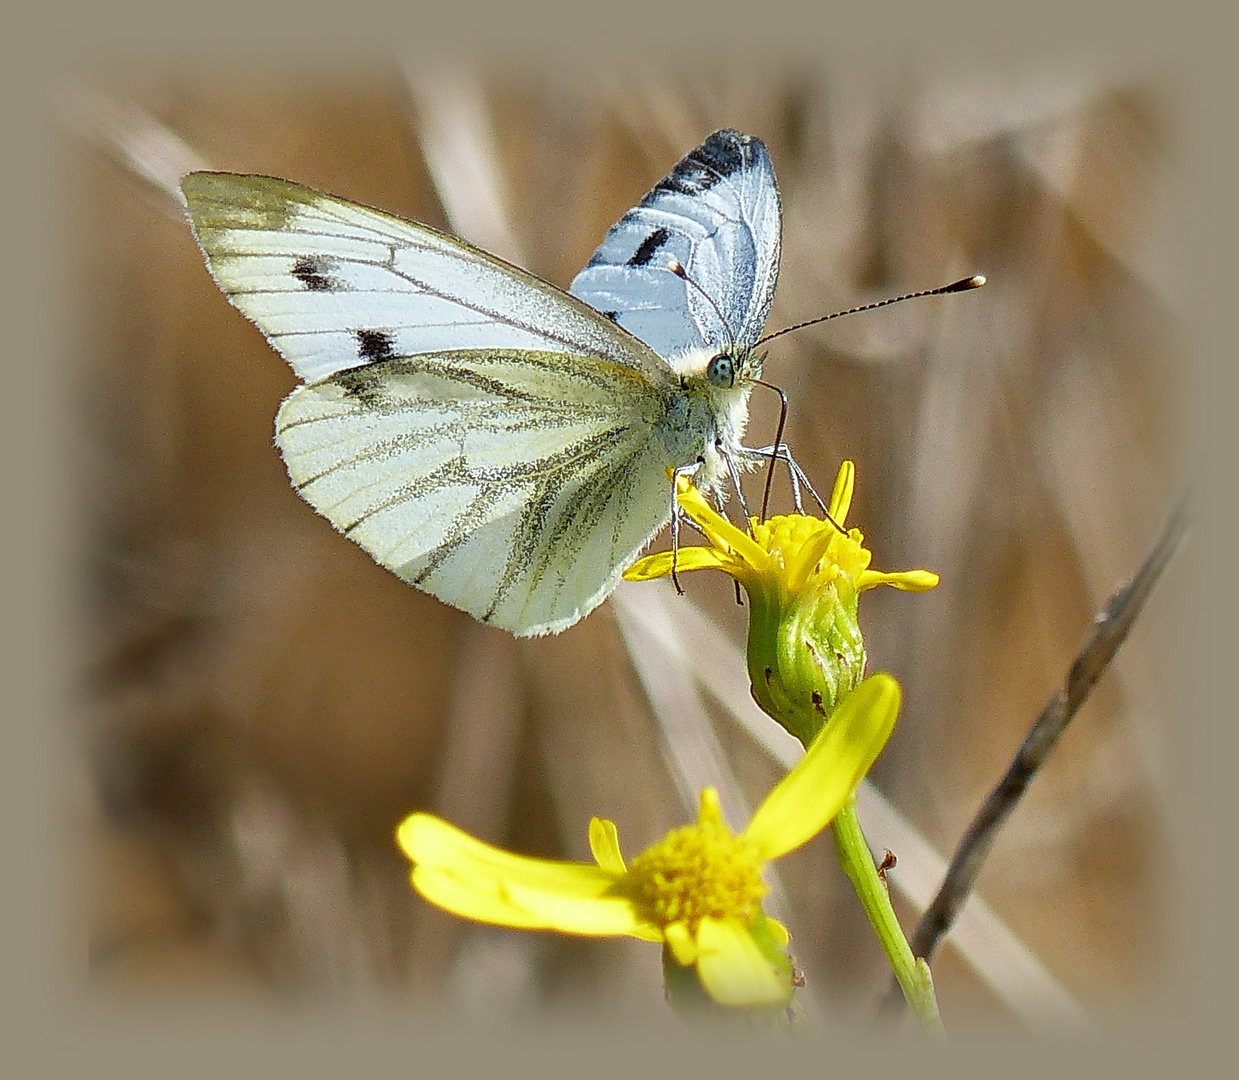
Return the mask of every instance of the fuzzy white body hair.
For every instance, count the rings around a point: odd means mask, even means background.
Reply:
[[[671,459],[671,467],[682,467],[700,461],[701,466],[693,478],[694,486],[721,496],[725,495],[724,481],[730,476],[727,458],[741,471],[747,471],[754,463],[739,452],[748,419],[748,400],[752,385],[750,373],[754,371],[754,358],[747,352],[735,354],[736,370],[745,372],[745,377],[737,377],[732,386],[717,386],[706,375],[707,366],[719,353],[718,349],[693,348],[667,360],[679,382],[679,387],[669,392],[666,418],[660,432]]]

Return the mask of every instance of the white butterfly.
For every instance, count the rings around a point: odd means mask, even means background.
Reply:
[[[762,366],[754,351],[771,303],[778,269],[782,210],[769,155],[758,138],[719,130],[685,158],[611,229],[568,293],[457,239],[278,178],[202,172],[181,181],[190,219],[215,281],[306,382],[281,404],[275,437],[296,490],[337,528],[403,579],[490,624],[523,636],[559,632],[587,614],[613,591],[622,572],[672,515],[666,469],[693,470],[695,484],[710,491],[756,453],[741,447],[749,391]]]

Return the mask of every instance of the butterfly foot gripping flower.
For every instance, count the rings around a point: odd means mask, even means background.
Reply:
[[[857,620],[859,593],[882,584],[908,591],[925,591],[937,585],[938,575],[925,570],[884,573],[869,569],[871,556],[858,529],[842,529],[852,499],[855,469],[849,460],[840,467],[826,519],[797,514],[751,521],[751,535],[737,528],[710,507],[700,493],[681,477],[677,487],[678,502],[711,542],[709,547],[681,547],[676,554],[662,552],[640,559],[624,573],[628,580],[645,580],[670,575],[674,561],[677,572],[709,568],[722,570],[744,586],[751,602],[747,655],[752,694],[761,708],[807,746],[844,697],[864,678],[866,655]]]
[[[663,944],[669,995],[683,1002],[682,980],[692,971],[709,1000],[721,1006],[751,1010],[781,1009],[791,1004],[794,987],[792,967],[786,954],[787,931],[762,911],[764,864],[797,848],[822,830],[848,801],[892,731],[901,698],[898,684],[887,675],[874,675],[845,700],[802,759],[765,798],[745,830],[734,834],[723,819],[715,790],[702,791],[697,822],[672,831],[625,864],[614,823],[595,817],[588,833],[595,863],[560,862],[517,855],[489,846],[430,814],[414,813],[398,827],[397,841],[412,863],[411,883],[424,898],[455,914],[491,924],[592,936],[626,935]]]

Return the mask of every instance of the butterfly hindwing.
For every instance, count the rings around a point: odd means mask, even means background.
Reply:
[[[693,347],[722,348],[733,335],[735,345],[750,349],[759,339],[773,296],[778,271],[781,236],[781,207],[770,156],[760,139],[731,130],[719,130],[688,155],[609,231],[590,261],[573,281],[570,291],[648,344],[666,358]],[[672,258],[679,262],[698,288],[665,269]]]
[[[379,362],[340,373],[292,392],[277,416],[277,441],[296,489],[339,529],[403,579],[489,623],[522,635],[557,632],[587,613],[613,589],[620,573],[669,516],[662,450],[651,436],[659,419],[658,405],[639,373],[592,357],[522,350],[473,350],[428,354]]]
[[[590,355],[639,370],[656,386],[670,378],[666,363],[586,305],[537,278],[455,238],[425,227],[277,178],[219,173],[191,173],[181,181],[190,218],[213,275],[232,303],[253,320],[304,381],[311,382],[359,365],[427,352],[467,348],[527,349]]]

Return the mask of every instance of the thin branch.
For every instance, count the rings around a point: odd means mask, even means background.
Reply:
[[[959,843],[937,895],[923,915],[910,942],[914,955],[929,960],[970,894],[1001,826],[1015,809],[1030,782],[1113,659],[1183,539],[1190,523],[1187,505],[1191,491],[1185,490],[1177,501],[1158,540],[1133,579],[1113,593],[1094,621],[1090,632],[1069,671],[1064,686],[1054,693],[1032,726],[1002,779],[991,791]],[[902,992],[896,983],[882,1002],[881,1015],[897,1015],[904,1005]]]

